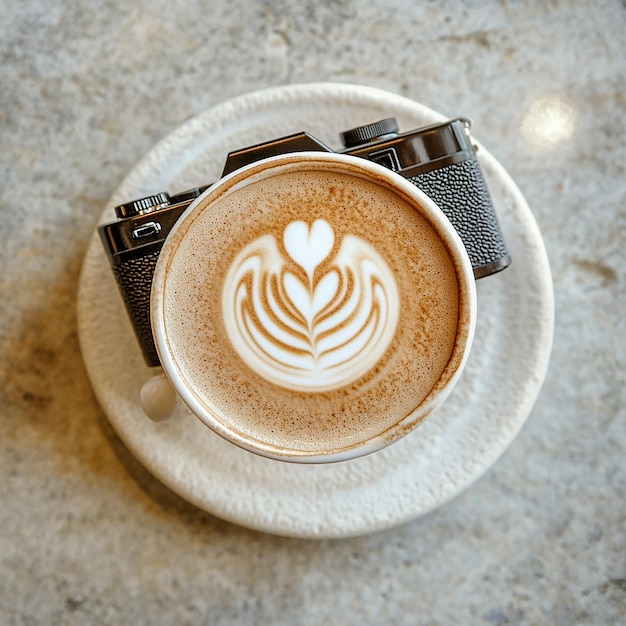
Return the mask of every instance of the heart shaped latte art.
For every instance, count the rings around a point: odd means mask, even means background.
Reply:
[[[399,315],[399,298],[395,278],[381,255],[368,243],[353,235],[345,235],[339,243],[332,227],[327,221],[319,219],[309,225],[303,221],[292,222],[284,229],[282,241],[285,255],[272,234],[262,235],[242,249],[229,268],[222,291],[223,320],[231,343],[244,362],[261,376],[281,387],[297,391],[322,392],[345,386],[367,373],[385,353],[394,335]]]

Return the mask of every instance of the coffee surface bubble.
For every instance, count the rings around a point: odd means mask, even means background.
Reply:
[[[247,439],[298,453],[325,453],[353,447],[389,429],[414,411],[439,381],[452,356],[459,329],[459,290],[456,270],[446,246],[430,223],[408,200],[376,182],[347,172],[293,169],[233,188],[216,198],[206,210],[196,212],[169,263],[163,312],[165,333],[175,366],[195,396],[217,420]]]

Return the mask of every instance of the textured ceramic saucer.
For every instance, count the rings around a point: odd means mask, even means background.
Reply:
[[[80,343],[89,378],[109,421],[127,447],[152,474],[185,499],[219,517],[247,527],[281,535],[315,538],[336,538],[368,533],[398,525],[431,511],[463,491],[498,459],[522,427],[537,397],[546,372],[552,341],[554,307],[550,270],[541,235],[522,195],[502,166],[481,145],[479,155],[513,260],[511,267],[497,275],[478,281],[478,320],[473,350],[461,379],[447,402],[413,433],[388,448],[362,458],[330,465],[298,465],[266,459],[238,448],[215,435],[182,407],[174,419],[158,424],[147,419],[139,404],[139,389],[153,373],[144,364],[100,242],[95,233],[88,247],[79,284],[78,319]],[[127,176],[102,215],[102,222],[114,220],[113,206],[126,200],[162,190],[179,191],[218,179],[228,151],[305,129],[335,149],[339,147],[338,132],[389,116],[396,116],[403,131],[444,119],[439,114],[413,101],[380,90],[347,84],[317,83],[268,89],[239,97],[212,108],[187,122],[155,146]]]

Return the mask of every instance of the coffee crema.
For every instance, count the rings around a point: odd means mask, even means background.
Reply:
[[[376,182],[348,172],[317,167],[285,169],[276,175],[241,183],[212,199],[209,209],[196,211],[181,233],[175,233],[176,248],[168,263],[162,310],[165,335],[174,366],[199,403],[229,430],[246,439],[296,455],[326,454],[355,447],[395,426],[413,412],[439,382],[450,361],[459,332],[460,300],[457,270],[440,235],[410,200]]]

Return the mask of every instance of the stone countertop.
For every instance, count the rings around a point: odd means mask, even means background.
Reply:
[[[0,208],[0,390],[0,624],[425,624],[626,624],[626,384],[626,207],[626,61],[624,50],[626,11],[622,2],[416,2],[412,0],[324,0],[314,3],[252,0],[105,2],[29,0],[0,8],[0,130],[2,134]],[[556,320],[553,353],[545,384],[525,427],[500,460],[469,490],[429,515],[393,529],[354,539],[311,541],[265,535],[224,522],[188,504],[153,478],[116,438],[90,388],[77,342],[75,303],[78,275],[88,240],[112,192],[143,154],[186,119],[229,97],[268,86],[317,81],[350,82],[378,87],[415,99],[447,115],[472,117],[476,134],[515,179],[527,199],[545,239],[554,277]]]

